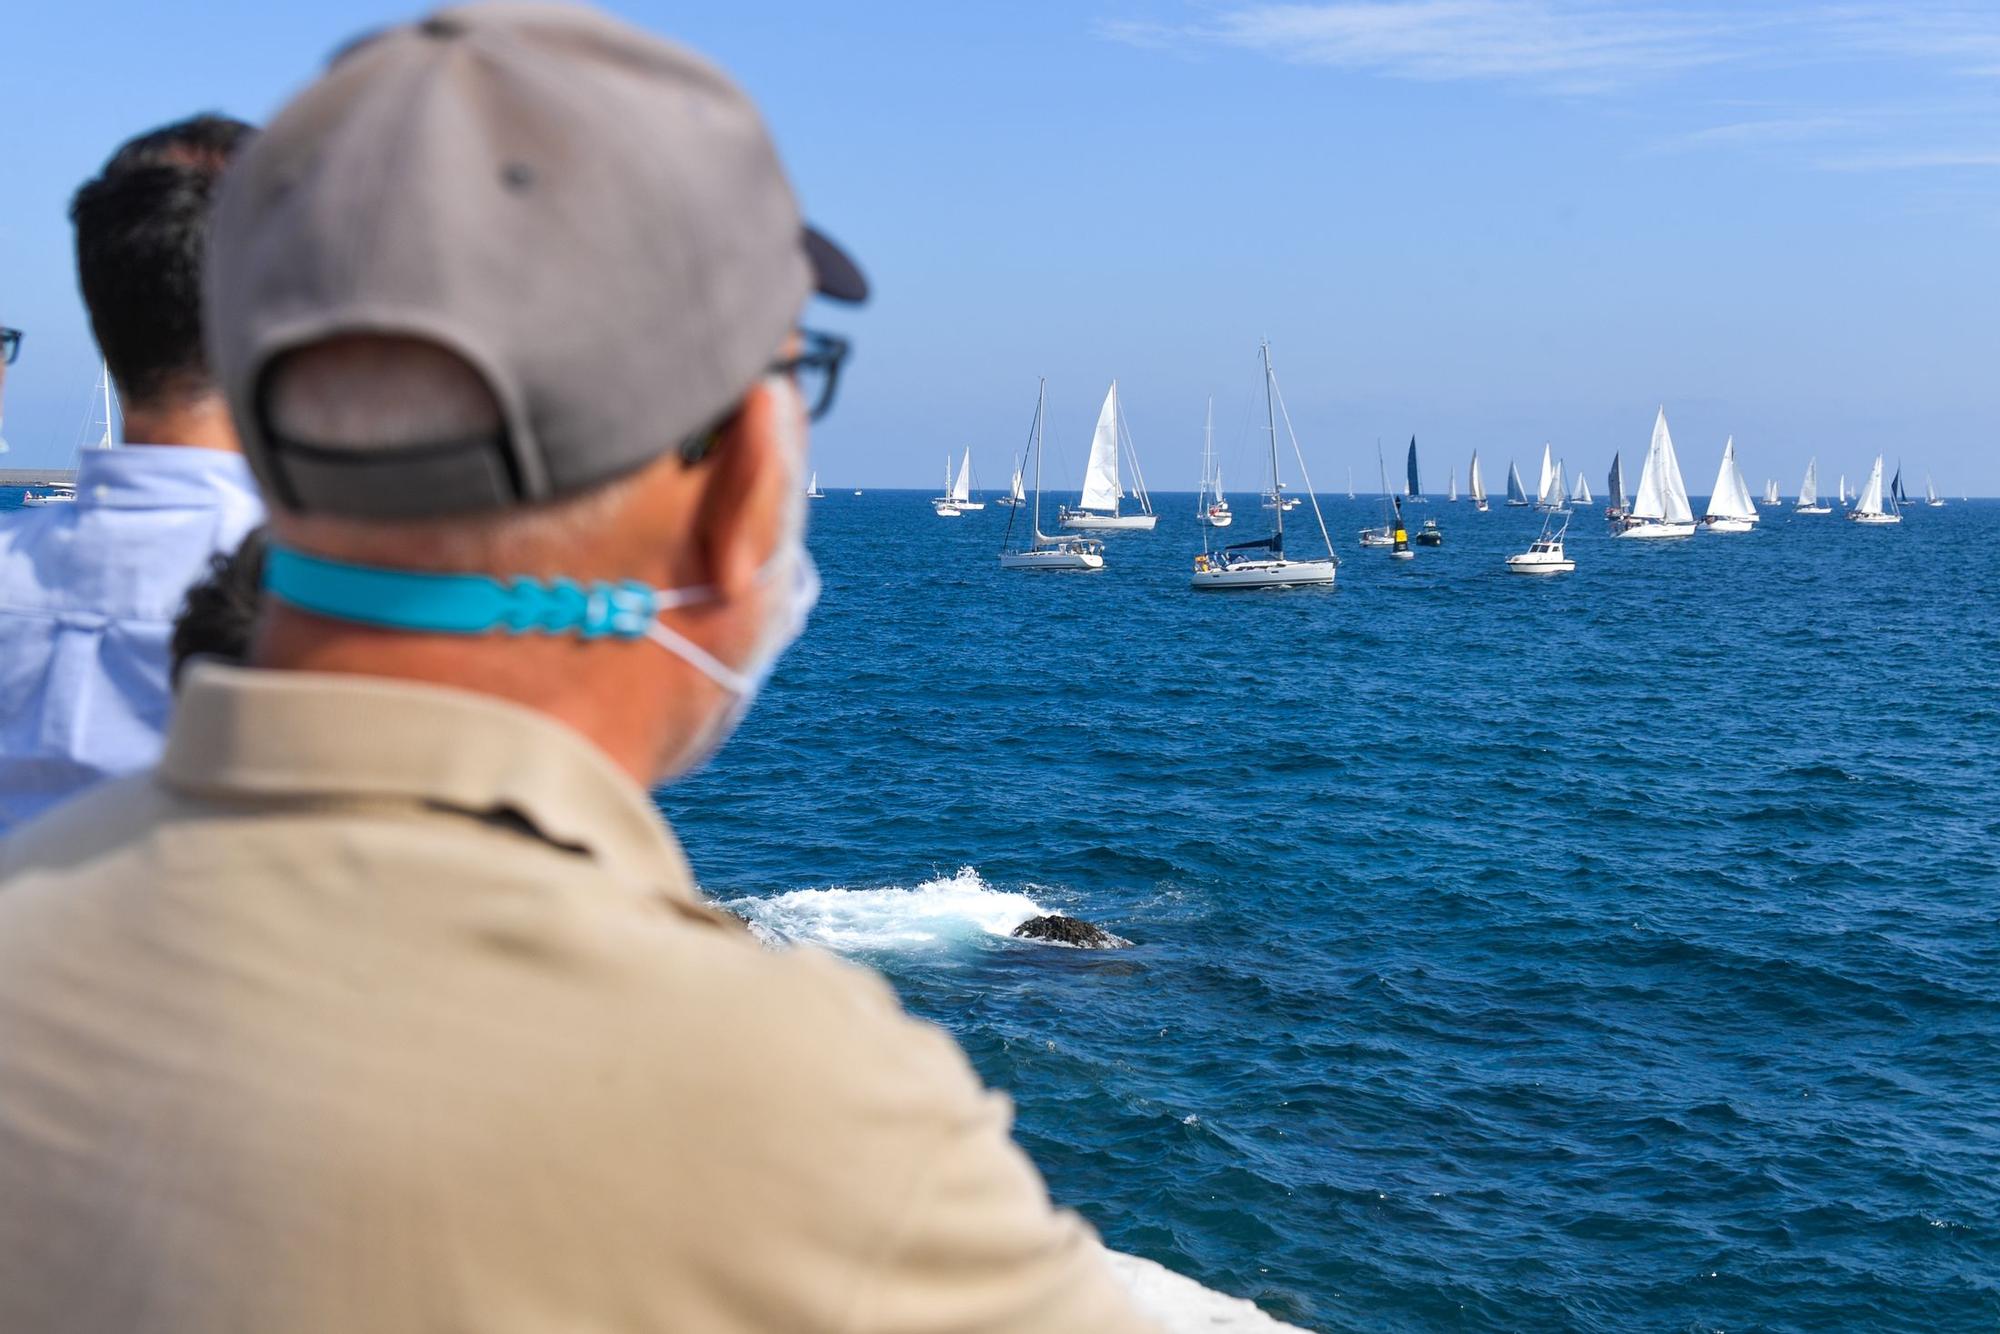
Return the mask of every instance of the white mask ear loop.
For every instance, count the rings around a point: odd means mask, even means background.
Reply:
[[[729,667],[709,652],[655,618],[648,626],[646,637],[699,670],[721,688],[736,698],[744,698],[755,686],[748,676]]]

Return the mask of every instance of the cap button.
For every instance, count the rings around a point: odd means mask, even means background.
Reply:
[[[418,26],[418,31],[425,36],[440,39],[456,38],[464,33],[464,26],[458,19],[442,15],[434,15],[423,20]]]

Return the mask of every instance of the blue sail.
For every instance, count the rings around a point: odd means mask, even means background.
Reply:
[[[1413,498],[1421,497],[1422,491],[1420,486],[1415,436],[1413,435],[1410,442],[1407,460],[1407,488],[1406,495]]]

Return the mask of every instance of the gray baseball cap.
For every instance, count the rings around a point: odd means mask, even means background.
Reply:
[[[493,509],[569,496],[627,473],[718,423],[766,369],[811,291],[853,302],[868,295],[860,270],[829,240],[805,226],[761,117],[739,87],[698,55],[580,5],[489,3],[456,8],[357,40],[336,56],[324,76],[295,98],[232,166],[213,222],[207,275],[212,362],[231,404],[248,458],[272,498],[286,508],[359,517],[416,518]],[[498,435],[391,448],[275,438],[264,408],[268,372],[286,352],[356,333],[419,337],[455,352],[483,376],[502,409]]]

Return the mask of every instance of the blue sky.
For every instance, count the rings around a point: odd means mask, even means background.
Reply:
[[[864,260],[880,295],[867,311],[815,310],[811,318],[858,341],[840,406],[816,436],[816,462],[828,486],[929,485],[948,450],[971,445],[983,481],[998,485],[1027,430],[1038,374],[1050,377],[1050,472],[1075,484],[1098,401],[1115,374],[1153,486],[1192,487],[1207,394],[1230,476],[1249,483],[1256,339],[1270,336],[1294,420],[1321,489],[1372,478],[1377,437],[1392,454],[1415,432],[1437,486],[1478,447],[1494,479],[1511,455],[1528,472],[1545,439],[1599,484],[1613,449],[1642,453],[1656,406],[1665,402],[1692,490],[1705,492],[1729,432],[1754,485],[1775,474],[1789,495],[1812,453],[1828,480],[1884,452],[1953,493],[2000,494],[2000,5],[1929,3],[1679,5],[1532,0],[1274,4],[1145,0],[1035,4],[673,4],[639,0],[612,8],[718,58],[763,104],[810,213]],[[201,108],[265,118],[347,34],[414,11],[370,2],[319,6],[227,3],[187,7],[132,3],[13,6],[0,20],[0,319],[29,333],[6,387],[5,467],[67,462],[95,368],[63,216],[69,193],[126,134]]]

